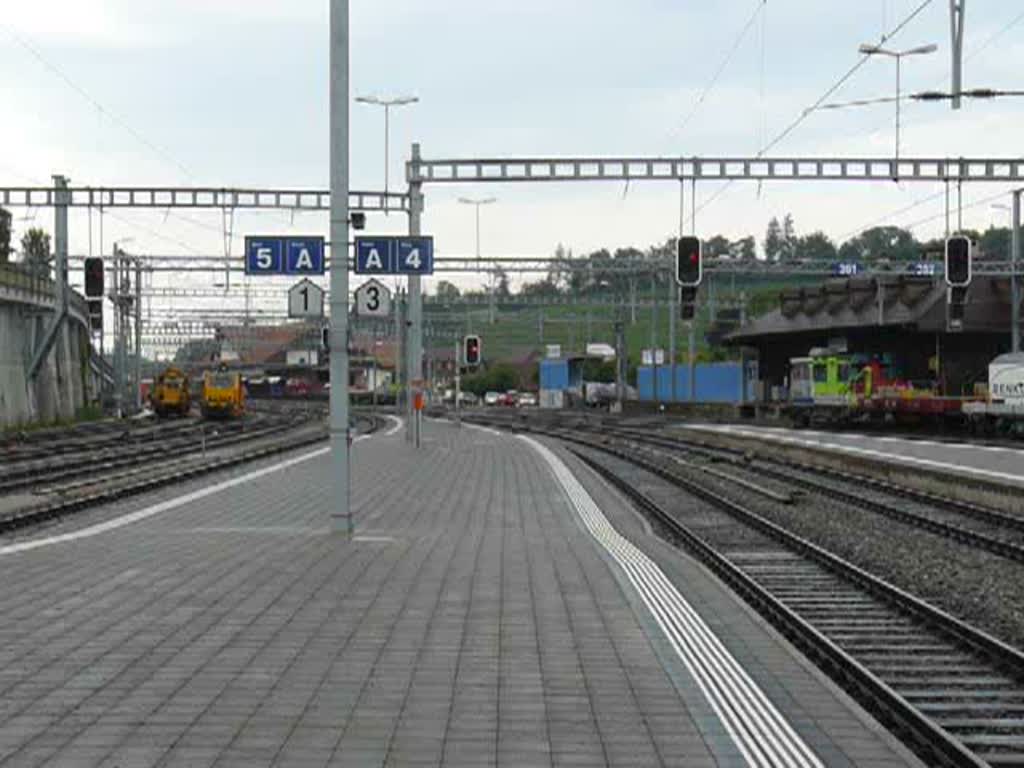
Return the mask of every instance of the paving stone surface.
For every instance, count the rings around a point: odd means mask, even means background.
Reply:
[[[535,451],[513,437],[427,423],[423,450],[416,452],[398,436],[367,439],[354,447],[353,500],[359,526],[353,542],[329,531],[330,463],[322,455],[113,530],[0,557],[0,767],[13,766],[605,766],[706,766],[742,764],[724,733],[611,566],[576,520],[574,510]],[[850,715],[843,722],[865,765],[906,765],[877,732]],[[773,664],[793,663],[781,649],[761,659],[755,637],[747,654],[769,680]],[[814,675],[806,674],[779,696],[820,695]],[[118,514],[173,496],[167,490],[112,507]],[[835,734],[818,730],[818,744],[842,752]],[[595,496],[603,506],[622,502],[596,485]],[[713,610],[730,610],[724,597]],[[629,518],[608,516],[627,527]]]

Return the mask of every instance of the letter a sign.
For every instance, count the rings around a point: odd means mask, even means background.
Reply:
[[[380,238],[360,238],[356,238],[356,273],[361,274],[385,274],[394,273],[393,264],[394,260],[393,253],[393,239],[384,237]]]

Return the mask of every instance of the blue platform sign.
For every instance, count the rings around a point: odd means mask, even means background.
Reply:
[[[407,237],[397,239],[397,260],[396,271],[401,274],[414,274],[429,275],[433,273],[433,237]]]
[[[392,237],[377,236],[373,237],[357,237],[355,241],[355,273],[360,274],[388,274],[395,275],[408,274],[429,275],[433,274],[433,238],[429,236],[412,236]]]
[[[855,262],[841,262],[833,264],[834,275],[845,277],[854,276],[860,272],[860,265]]]
[[[357,237],[355,243],[356,258],[355,269],[356,274],[394,274],[394,238],[384,237],[367,238]]]
[[[931,277],[939,274],[939,266],[938,262],[916,262],[911,264],[907,267],[911,273],[916,276],[926,276]]]
[[[282,239],[270,237],[246,237],[245,242],[246,259],[245,264],[245,274],[280,274],[283,266],[283,258],[284,244]]]
[[[325,273],[325,247],[324,238],[319,236],[301,236],[297,237],[275,236],[246,236],[245,241],[245,273],[251,275],[321,275]]]
[[[303,238],[287,238],[285,244],[285,273],[291,275],[308,275],[312,274],[321,275],[325,274],[324,237],[305,237]]]

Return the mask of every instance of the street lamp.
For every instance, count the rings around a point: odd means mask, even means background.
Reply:
[[[938,46],[934,44],[929,44],[900,51],[894,51],[871,44],[860,44],[859,52],[866,55],[881,55],[896,58],[896,128],[895,161],[898,166],[900,149],[900,101],[901,79],[901,59],[905,56],[930,54],[938,50]],[[898,167],[897,167],[894,174],[898,175]]]
[[[476,258],[479,269],[481,259],[480,242],[480,206],[492,204],[496,202],[496,198],[492,197],[482,198],[472,198],[460,197],[457,202],[467,205],[472,205],[475,207],[476,229]],[[495,303],[496,295],[496,291],[494,283],[494,270],[490,270],[489,303],[489,317],[491,325],[495,322],[496,310]]]
[[[382,98],[374,96],[359,96],[355,98],[356,102],[380,106],[384,107],[385,117],[385,161],[384,178],[385,182],[384,189],[386,195],[389,188],[389,116],[391,107],[409,105],[419,101],[418,97],[412,96],[405,96],[389,98]],[[389,213],[386,199],[385,202],[385,214]]]
[[[473,198],[459,197],[458,203],[476,206],[476,256],[478,263],[481,257],[480,246],[480,206],[496,203],[496,198],[492,197],[472,199]]]

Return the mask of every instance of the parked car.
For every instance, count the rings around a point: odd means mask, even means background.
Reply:
[[[492,406],[499,405],[503,395],[494,391],[487,391],[484,396],[484,404],[487,406]]]
[[[510,390],[499,396],[498,404],[507,407],[515,407],[518,403],[518,392],[514,390]]]
[[[304,397],[309,395],[311,391],[311,387],[309,381],[302,378],[291,378],[286,381],[285,386],[285,394],[297,397]]]
[[[478,402],[478,398],[474,393],[465,391],[460,391],[460,405],[476,405]],[[454,397],[451,399],[454,400]]]
[[[518,398],[518,405],[521,407],[534,407],[538,405],[538,398],[533,392],[522,392]]]

